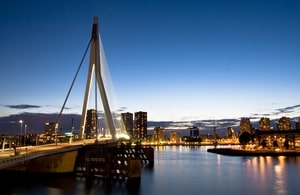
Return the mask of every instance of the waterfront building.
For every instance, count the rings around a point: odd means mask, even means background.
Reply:
[[[85,132],[86,138],[95,138],[97,134],[97,113],[95,109],[91,109],[87,110],[87,111],[85,127]]]
[[[260,120],[260,127],[258,131],[257,131],[253,134],[254,138],[254,143],[259,146],[265,148],[274,149],[279,148],[284,149],[282,148],[289,149],[296,149],[300,147],[300,131],[299,126],[297,130],[297,122],[296,125],[296,129],[292,129],[290,118],[284,116],[279,119],[278,120],[277,124],[277,128],[275,131],[268,127],[270,122],[269,121],[269,120],[265,118]]]
[[[121,117],[122,121],[121,120],[122,125],[121,127],[123,131],[124,130],[131,136],[133,136],[133,114],[129,112],[125,112],[127,113],[121,113]]]
[[[134,112],[134,137],[137,139],[146,139],[147,137],[147,112],[138,111],[140,112]]]
[[[277,126],[277,130],[291,130],[291,125],[290,118],[288,117],[282,116],[284,117],[281,117],[278,121]]]
[[[248,118],[243,117],[245,118],[241,118],[240,123],[240,132],[241,134],[245,132],[251,133],[252,129],[252,124],[251,126],[250,119]]]
[[[180,143],[180,136],[179,132],[171,131],[170,134],[170,143],[176,143],[176,144]]]
[[[199,132],[199,128],[194,126],[192,127],[187,128],[187,129],[189,132],[189,136],[184,136],[182,137],[182,141],[188,143],[192,143],[201,142],[200,134]]]
[[[259,130],[271,130],[270,123],[270,119],[266,117],[262,117],[259,122]]]
[[[190,127],[188,128],[190,135],[191,138],[195,138],[199,137],[199,128],[194,126],[192,127]]]
[[[164,142],[166,139],[165,129],[162,127],[155,127],[153,131],[152,140],[152,142],[156,142],[161,143],[159,142]]]
[[[235,134],[234,129],[230,126],[231,127],[227,127],[227,129],[226,134],[227,138],[235,138],[236,137]]]
[[[278,148],[283,149],[297,149],[297,151],[300,147],[300,130],[282,131],[278,130],[274,131],[275,130],[265,131],[261,131],[257,130],[253,135],[254,144],[263,148],[268,149],[274,149]]]

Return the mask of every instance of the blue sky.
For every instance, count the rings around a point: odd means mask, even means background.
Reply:
[[[123,112],[148,111],[148,120],[157,121],[182,121],[267,116],[271,118],[279,118],[283,116],[293,117],[300,116],[300,93],[299,89],[300,55],[300,1],[274,0],[270,1],[250,0],[241,1],[225,0],[196,1],[186,0],[145,1],[99,0],[71,1],[3,0],[0,7],[0,90],[0,117],[26,112],[33,113],[58,113],[63,103],[91,35],[93,17],[98,16],[100,24],[100,32],[115,93],[116,109]],[[88,57],[84,67],[81,71],[69,98],[66,113],[81,114],[88,62]]]

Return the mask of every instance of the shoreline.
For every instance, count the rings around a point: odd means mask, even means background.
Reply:
[[[237,143],[220,143],[216,144],[212,143],[203,143],[199,142],[201,143],[163,143],[147,144],[140,144],[143,146],[238,146],[241,144]]]
[[[212,149],[207,149],[207,152],[224,155],[231,156],[300,156],[300,151],[298,150],[245,150],[241,149],[225,148],[210,148]]]

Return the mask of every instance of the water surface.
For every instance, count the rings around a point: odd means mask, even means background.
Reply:
[[[117,181],[109,182],[99,179],[87,181],[86,179],[81,177],[67,176],[51,177],[53,176],[41,177],[34,177],[27,175],[17,175],[7,178],[1,177],[2,191],[5,194],[31,194],[35,195],[46,194],[105,194],[139,194],[144,195],[204,194],[216,195],[233,194],[251,195],[256,194],[272,195],[287,194],[300,194],[300,157],[237,157],[220,155],[206,152],[208,147],[168,146],[159,146],[155,148],[155,160],[153,168],[142,168],[141,179],[139,183],[127,183],[123,181]],[[9,184],[4,185],[4,181]]]

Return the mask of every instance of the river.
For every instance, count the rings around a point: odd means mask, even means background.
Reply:
[[[123,181],[106,182],[100,179],[88,181],[84,178],[76,176],[49,176],[45,177],[28,175],[12,175],[8,177],[1,176],[1,194],[28,194],[37,195],[56,194],[60,195],[85,194],[93,195],[104,194],[111,194],[115,195],[120,194],[160,195],[195,194],[209,195],[228,194],[247,195],[260,194],[269,195],[300,194],[300,157],[237,157],[220,155],[207,152],[208,147],[204,146],[188,147],[190,146],[157,146],[154,153],[155,157],[154,168],[142,167],[140,183],[127,183]]]

